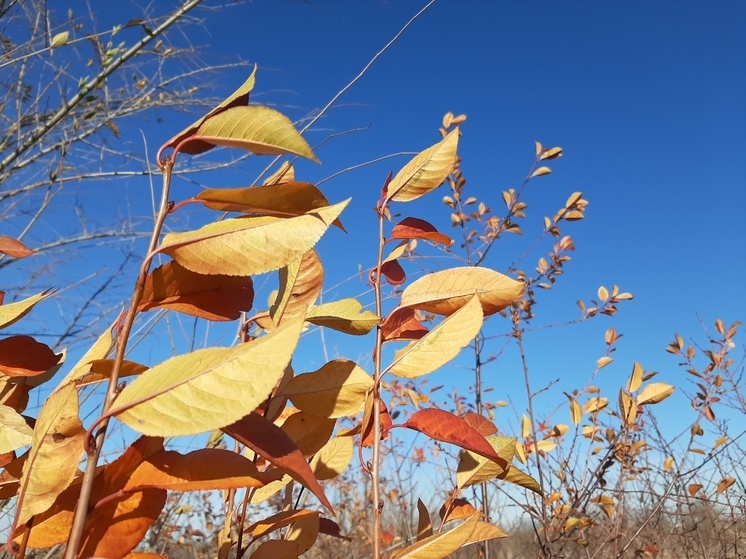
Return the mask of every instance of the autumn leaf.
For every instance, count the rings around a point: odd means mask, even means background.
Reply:
[[[311,548],[316,540],[319,533],[320,520],[318,511],[309,511],[309,513],[296,519],[285,535],[285,540],[293,542],[297,545],[297,552],[299,556]]]
[[[427,221],[420,219],[411,217],[407,217],[393,227],[391,234],[391,240],[401,239],[404,240],[419,239],[441,244],[447,247],[453,245],[453,240],[445,234],[439,233],[435,227]]]
[[[253,552],[250,559],[298,559],[299,556],[297,543],[291,541],[275,539],[262,542]]]
[[[161,151],[167,147],[176,148],[182,141],[193,136],[198,128],[209,118],[229,108],[236,106],[245,105],[248,103],[249,95],[255,85],[255,79],[257,66],[255,65],[251,74],[247,80],[232,94],[206,115],[172,138],[161,148]],[[181,151],[188,154],[198,154],[213,148],[214,145],[199,141],[190,141],[182,146]]]
[[[79,410],[78,395],[74,386],[68,385],[50,395],[38,416],[34,430],[29,457],[25,464],[19,490],[19,499],[16,523],[19,526],[26,523],[28,519],[47,510],[59,495],[72,481],[77,471],[78,464],[83,453],[85,430],[78,416]]]
[[[11,377],[25,377],[36,376],[46,372],[59,363],[63,354],[56,354],[47,345],[37,341],[30,336],[18,335],[0,340],[0,372]]]
[[[498,429],[493,423],[483,416],[474,412],[467,412],[462,418],[468,425],[477,431],[482,435],[486,437],[497,433]]]
[[[281,429],[263,417],[255,413],[250,413],[239,421],[222,429],[227,434],[232,437],[289,474],[297,481],[310,490],[332,513],[333,509],[303,455],[287,434]]]
[[[258,187],[248,187],[232,189],[217,188],[204,190],[194,198],[204,204],[208,208],[220,211],[231,211],[251,214],[270,215],[280,217],[293,217],[303,215],[311,211],[321,209],[330,205],[327,199],[317,187],[310,183],[298,182],[284,182],[280,184]],[[335,220],[334,224],[343,229],[341,222]]]
[[[486,442],[503,461],[498,463],[493,461],[481,454],[467,451],[462,452],[459,457],[459,462],[457,468],[457,487],[462,488],[493,479],[505,473],[510,466],[516,451],[516,439],[494,435],[486,437]]]
[[[509,537],[506,533],[496,526],[488,522],[479,520],[472,534],[466,543],[466,545],[480,542],[488,540]]]
[[[291,415],[286,419],[281,428],[289,437],[304,456],[309,457],[313,455],[321,449],[329,440],[336,424],[336,420],[299,411]]]
[[[34,251],[25,246],[24,244],[17,240],[9,237],[0,235],[0,252],[14,258],[23,258],[34,254]]]
[[[315,306],[311,308],[306,317],[307,321],[313,324],[330,328],[345,333],[353,335],[364,335],[371,331],[379,322],[379,317],[369,310],[363,311],[361,303],[355,299],[350,298]]]
[[[318,480],[327,480],[336,477],[345,471],[352,459],[354,454],[354,446],[352,437],[334,437],[323,446],[313,457],[310,462],[310,466]]]
[[[19,320],[24,316],[38,303],[51,295],[54,291],[48,290],[23,300],[5,305],[0,306],[0,329],[4,328],[14,323]]]
[[[460,309],[444,319],[426,335],[410,344],[396,353],[392,364],[386,370],[397,376],[408,378],[415,378],[432,372],[456,357],[462,348],[469,344],[478,333],[482,326],[483,319],[481,306],[477,297],[472,295],[472,299]]]
[[[278,394],[289,398],[294,406],[304,411],[323,417],[336,418],[354,414],[359,411],[363,404],[367,393],[373,386],[373,379],[354,362],[346,359],[338,359],[328,363],[315,372],[300,374],[289,381]]]
[[[484,315],[489,316],[509,306],[523,292],[524,284],[487,268],[467,267],[456,267],[428,274],[409,285],[402,294],[400,306],[414,308],[428,312],[447,316],[455,312],[466,304],[476,293],[482,305]]]
[[[416,318],[416,314],[414,309],[406,307],[400,307],[393,310],[385,319],[381,326],[382,334],[384,342],[400,340],[416,340],[421,338],[430,331]]]
[[[134,470],[122,489],[129,492],[139,491],[145,489],[165,489],[173,491],[195,491],[249,487],[259,487],[282,477],[277,471],[260,472],[250,460],[234,452],[220,449],[200,449],[184,455],[174,451],[165,451],[152,455],[145,460]]]
[[[633,371],[628,382],[627,387],[628,392],[633,392],[638,391],[642,384],[644,372],[643,368],[639,363],[635,362],[633,367]]]
[[[417,541],[420,541],[433,535],[433,530],[428,510],[422,500],[418,499],[417,507],[418,509],[418,520]]]
[[[315,250],[310,250],[304,254],[288,263],[285,267],[281,268],[279,274],[279,282],[280,288],[275,301],[271,307],[269,313],[275,326],[279,325],[284,321],[306,317],[308,310],[315,302],[321,292],[323,284],[324,273],[322,264]]]
[[[479,511],[465,499],[461,498],[457,498],[450,502],[450,507],[446,508],[449,503],[444,504],[439,511],[439,515],[443,523],[447,522],[451,520],[456,520],[471,517]]]
[[[471,427],[462,418],[438,408],[430,408],[418,411],[414,414],[404,423],[404,427],[421,432],[435,440],[450,443],[485,457],[492,461],[500,467],[506,469],[508,465],[508,461],[500,455],[480,433]]]
[[[147,311],[158,308],[172,309],[189,315],[214,321],[226,321],[235,320],[240,317],[242,311],[247,311],[252,307],[254,296],[252,279],[246,276],[212,275],[204,275],[193,272],[176,262],[169,262],[152,271],[147,277],[138,310]]]
[[[304,509],[296,510],[283,511],[256,522],[247,527],[246,532],[251,535],[254,540],[287,526],[308,515],[314,515],[318,516],[318,512]]]
[[[4,405],[0,405],[0,454],[9,453],[32,443],[33,431],[22,416],[12,408]]]
[[[386,201],[393,201],[404,202],[414,200],[437,188],[446,178],[451,171],[455,162],[458,144],[459,129],[455,127],[443,140],[418,154],[395,175],[388,185]]]
[[[113,331],[114,327],[112,326],[105,330],[64,378],[58,386],[57,390],[89,373],[91,369],[91,363],[95,360],[105,359],[113,350],[115,339]],[[121,316],[115,321],[115,325]]]
[[[637,405],[649,405],[658,403],[665,399],[673,393],[675,387],[664,383],[648,383],[637,396]]]
[[[186,268],[196,273],[244,276],[259,274],[279,269],[310,250],[347,205],[349,199],[338,204],[309,212],[301,216],[291,218],[261,217],[230,219],[209,224],[195,231],[183,233],[170,233],[165,236],[159,251],[169,255]]]
[[[90,362],[90,372],[81,376],[75,381],[75,386],[80,387],[105,381],[110,378],[114,368],[115,360],[111,359],[97,359]],[[148,370],[148,367],[128,360],[124,360],[121,365],[118,377],[120,379],[139,375]]]
[[[194,434],[221,428],[236,421],[261,404],[268,396],[283,374],[299,338],[302,321],[295,321],[279,328],[268,335],[232,348],[208,348],[172,358],[148,370],[126,387],[118,396],[115,408],[110,413],[137,431],[147,435],[172,436]]]
[[[288,154],[302,156],[318,163],[319,161],[304,138],[300,135],[288,118],[276,110],[260,105],[232,107],[206,119],[197,129],[188,144],[180,149],[186,153],[190,153],[189,145],[194,141],[219,146],[232,147],[246,150],[259,155],[279,155]]]
[[[447,532],[442,532],[424,539],[406,548],[399,550],[392,555],[392,559],[442,559],[464,546],[472,535],[479,520],[479,513],[475,513],[472,517],[453,529]]]

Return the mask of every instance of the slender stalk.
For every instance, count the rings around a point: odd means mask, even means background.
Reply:
[[[373,453],[371,470],[373,501],[373,559],[381,558],[381,522],[383,507],[380,492],[380,466],[381,444],[381,419],[380,406],[381,398],[380,389],[383,372],[381,363],[383,335],[380,322],[376,329],[375,364],[373,395]],[[381,276],[381,270],[383,259],[384,241],[384,220],[386,203],[383,199],[378,209],[379,224],[378,247],[378,253],[374,283],[376,310],[377,316],[382,317]]]
[[[142,297],[147,275],[158,244],[163,225],[171,209],[169,202],[170,185],[173,166],[172,160],[164,160],[161,164],[163,184],[160,206],[151,237],[147,254],[141,267],[132,298],[131,304],[117,338],[117,350],[112,372],[109,381],[101,415],[105,416],[114,403],[118,392],[117,385],[126,350],[126,346],[137,314],[137,307]],[[87,444],[87,462],[70,534],[65,552],[64,559],[73,559],[77,557],[90,504],[90,499],[97,466],[103,445],[109,420],[105,418],[100,424],[92,444]]]

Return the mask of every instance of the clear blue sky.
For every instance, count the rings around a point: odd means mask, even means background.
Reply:
[[[316,151],[323,165],[299,162],[297,178],[315,183],[343,168],[399,151],[418,151],[438,141],[437,128],[445,111],[468,114],[460,149],[468,192],[486,201],[501,215],[500,191],[519,186],[533,159],[533,141],[564,147],[565,157],[551,163],[554,173],[530,184],[525,239],[508,238],[498,246],[491,262],[497,270],[507,267],[540,230],[542,217],[553,214],[573,191],[582,191],[589,203],[586,220],[566,228],[578,247],[556,289],[546,294],[537,310],[536,326],[578,317],[575,300],[593,298],[599,285],[616,285],[636,295],[613,320],[603,317],[583,326],[541,331],[528,340],[528,350],[537,384],[561,377],[563,389],[581,386],[604,350],[603,331],[612,325],[624,334],[615,363],[600,373],[616,385],[628,376],[634,360],[663,373],[659,380],[677,384],[684,376],[664,349],[675,333],[699,336],[698,313],[709,327],[717,316],[728,322],[746,318],[746,299],[743,294],[746,193],[742,150],[746,143],[746,6],[744,2],[506,2],[438,0],[306,136],[313,146],[332,133],[369,126],[368,130],[330,140]],[[423,5],[422,1],[383,1],[259,0],[199,13],[205,26],[189,28],[190,39],[205,60],[221,64],[244,59],[260,65],[254,102],[273,104],[296,120],[325,105]],[[331,231],[321,244],[329,286],[373,264],[375,219],[372,209],[384,177],[407,162],[402,156],[346,174],[322,185],[329,200],[354,199],[342,218],[350,234]],[[123,129],[135,146],[141,144],[139,128],[147,136],[151,152],[193,118],[164,110],[162,123],[140,120]],[[503,399],[523,391],[511,356],[493,366],[487,382],[501,388],[493,397]],[[440,200],[445,191],[400,211],[428,219],[449,233],[449,216]],[[246,173],[203,177],[202,185],[246,186],[266,164],[263,160],[246,165]],[[97,5],[102,27],[140,16],[138,4]],[[246,78],[244,70],[212,75],[211,92],[226,96]],[[341,340],[329,350],[354,359],[370,349],[372,339],[361,342]],[[365,292],[363,282],[352,282],[342,291],[327,294],[326,299]],[[146,215],[150,196],[145,180],[133,188]],[[174,198],[185,198],[199,191],[195,186],[177,182]],[[309,365],[298,370],[314,370],[321,362],[309,347]],[[532,269],[547,246],[529,256],[525,267]],[[446,372],[432,380],[436,384],[454,381]],[[159,11],[174,3],[158,2]]]

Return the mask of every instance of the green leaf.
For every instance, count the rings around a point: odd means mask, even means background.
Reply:
[[[387,201],[395,201],[402,202],[414,200],[437,188],[446,178],[453,168],[456,158],[459,134],[459,129],[455,128],[437,144],[423,151],[414,158],[397,173],[388,185],[387,192]]]
[[[231,107],[209,118],[198,127],[193,138],[209,144],[243,149],[259,155],[275,155],[290,154],[305,157],[318,163],[319,161],[304,138],[300,135],[288,118],[276,110],[260,105]]]
[[[482,309],[478,298],[472,294],[471,300],[460,309],[445,319],[423,337],[411,343],[396,353],[393,363],[389,366],[388,371],[395,375],[408,378],[415,378],[432,372],[456,357],[462,348],[469,344],[478,333],[482,326],[483,318]]]
[[[148,370],[123,390],[116,401],[116,408],[109,413],[141,433],[148,435],[167,436],[190,435],[221,428],[237,421],[265,401],[283,374],[299,338],[302,321],[295,321],[279,328],[268,335],[232,348],[208,348],[172,358]]]
[[[169,255],[186,268],[200,274],[218,274],[244,276],[259,274],[275,270],[286,265],[312,248],[348,204],[349,200],[293,218],[261,217],[230,219],[210,224],[191,232],[166,234],[159,251]]]
[[[349,298],[312,307],[306,316],[306,320],[313,324],[326,327],[352,335],[364,335],[371,331],[380,321],[379,317],[369,310],[362,312],[362,304],[355,299]]]
[[[525,284],[488,268],[470,267],[457,267],[443,270],[425,275],[407,287],[402,294],[400,306],[414,308],[441,315],[449,315],[462,307],[476,292],[482,305],[484,315],[489,316],[509,306],[521,293]]]

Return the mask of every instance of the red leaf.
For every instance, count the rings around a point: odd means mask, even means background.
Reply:
[[[463,416],[463,420],[482,435],[487,436],[496,434],[498,431],[497,427],[490,421],[477,413],[472,412],[468,412]]]
[[[421,432],[438,441],[450,443],[484,456],[504,468],[509,466],[505,460],[500,457],[485,438],[465,421],[454,414],[435,408],[430,408],[416,412],[403,426]]]
[[[219,275],[201,275],[188,270],[176,262],[169,262],[155,269],[146,279],[142,301],[138,306],[138,310],[145,311],[157,308],[166,308],[213,321],[226,321],[238,319],[242,311],[247,311],[252,307],[254,296],[252,279],[248,277]]]
[[[372,446],[374,437],[373,433],[374,429],[374,424],[372,412],[372,393],[366,404],[366,408],[362,423],[362,434],[361,443],[362,447],[367,447]],[[383,401],[380,401],[381,425],[381,441],[386,438],[393,422],[386,406]]]
[[[394,227],[392,231],[392,239],[420,239],[442,244],[447,247],[454,243],[447,235],[438,232],[436,228],[428,222],[417,218],[407,217]]]
[[[406,280],[406,275],[402,267],[397,260],[393,260],[382,263],[381,272],[389,284],[394,285],[402,285]]]
[[[415,310],[411,308],[397,308],[389,314],[381,325],[384,342],[398,340],[416,340],[421,338],[428,333],[428,329],[416,318]]]
[[[284,431],[257,413],[251,413],[237,422],[222,429],[227,434],[256,452],[278,467],[284,470],[292,477],[311,491],[329,510],[333,512],[333,508],[301,452]]]
[[[340,527],[336,522],[332,520],[327,518],[321,517],[319,520],[319,532],[328,535],[348,541],[352,541],[351,537],[341,535],[341,531]]]
[[[35,252],[24,245],[24,244],[15,239],[5,236],[0,236],[0,252],[15,258],[23,258],[35,253]]]
[[[0,372],[12,377],[25,377],[39,375],[46,372],[59,363],[63,354],[56,354],[46,345],[37,341],[32,337],[19,335],[0,340]]]

